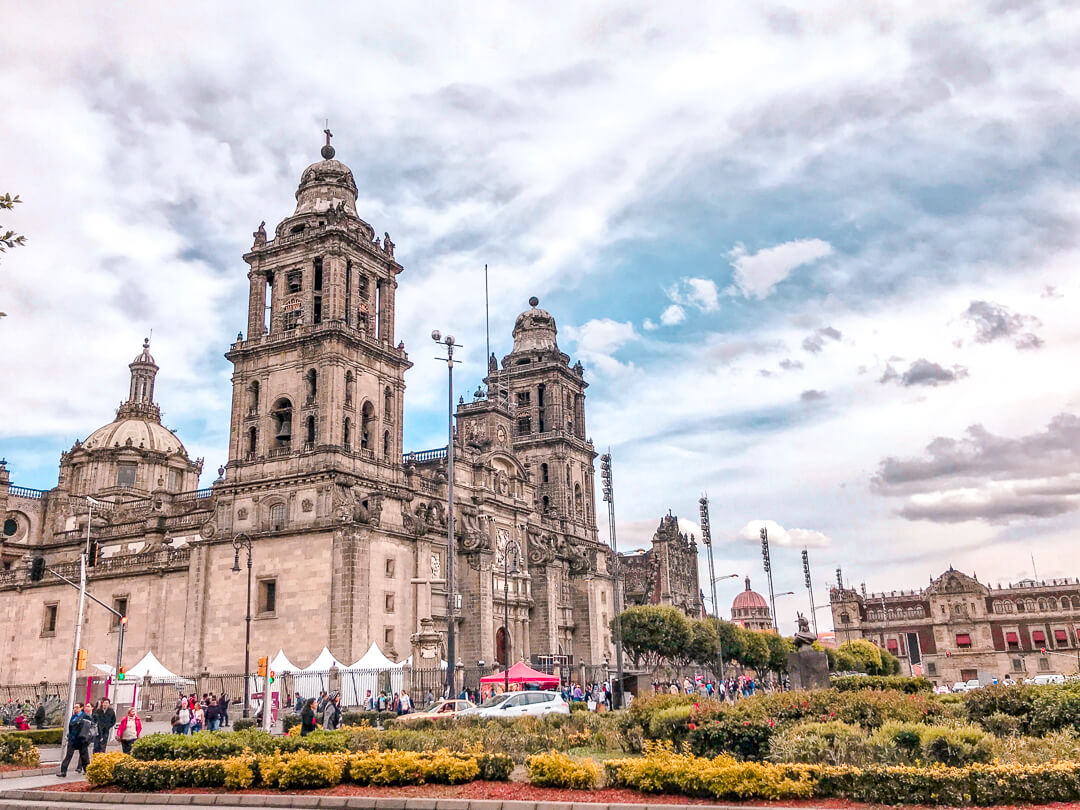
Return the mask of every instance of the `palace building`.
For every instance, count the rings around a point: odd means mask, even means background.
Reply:
[[[513,325],[513,349],[500,360],[489,357],[487,378],[470,402],[458,401],[454,443],[454,546],[447,545],[447,448],[410,452],[401,443],[409,355],[395,334],[399,278],[404,272],[388,233],[380,237],[356,212],[357,187],[352,173],[329,146],[301,175],[294,209],[269,235],[261,224],[245,259],[250,287],[246,324],[225,355],[234,367],[228,461],[210,487],[197,488],[203,460],[191,460],[179,438],[162,425],[153,390],[158,367],[146,342],[132,364],[129,393],[113,420],[61,455],[58,486],[43,492],[13,485],[0,465],[0,515],[4,517],[0,577],[0,683],[67,679],[78,593],[51,574],[31,583],[28,561],[43,555],[50,570],[78,579],[78,555],[89,533],[98,558],[89,575],[89,593],[126,614],[125,664],[151,651],[174,673],[243,672],[246,574],[233,573],[236,537],[251,538],[253,586],[252,655],[284,651],[301,667],[327,646],[340,662],[352,662],[374,643],[391,659],[437,668],[451,621],[456,627],[456,658],[462,663],[602,664],[614,659],[608,623],[614,612],[610,549],[597,538],[592,443],[586,430],[584,369],[559,349],[555,319],[534,299]],[[92,663],[115,660],[117,626],[112,615],[89,602],[82,638]],[[447,576],[449,555],[453,553],[457,600],[449,605]]]
[[[951,567],[922,589],[869,594],[849,588],[832,588],[830,601],[837,644],[856,639],[867,639],[900,658],[903,674],[923,674],[937,684],[951,685],[959,681],[978,679],[984,684],[1011,678],[1017,681],[1043,674],[1072,674],[1080,664],[1080,580],[1071,578],[1040,581],[1031,579],[994,587]]]

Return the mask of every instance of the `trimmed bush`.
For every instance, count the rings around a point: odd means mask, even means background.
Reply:
[[[838,765],[843,764],[863,764],[869,761],[869,742],[866,732],[862,728],[837,721],[826,723],[803,723],[790,726],[774,735],[770,741],[768,758],[774,762],[796,762]],[[919,738],[916,734],[915,743],[918,749]]]
[[[592,789],[596,784],[600,775],[599,767],[590,760],[578,761],[561,752],[552,751],[531,756],[526,760],[526,765],[529,782],[535,786],[574,789]]]
[[[190,760],[142,761],[129,756],[116,762],[113,766],[113,783],[126,791],[151,792],[180,787],[223,787],[225,779],[224,764],[222,760]]]
[[[112,784],[114,780],[113,771],[116,764],[131,758],[130,756],[119,752],[95,753],[86,769],[87,780],[91,785],[98,786]]]
[[[242,731],[256,728],[256,721],[251,718],[240,718],[232,721],[232,731]]]
[[[63,730],[60,728],[51,728],[49,729],[35,729],[23,731],[17,731],[5,732],[4,736],[24,737],[29,739],[36,745],[60,745],[62,740]]]
[[[832,678],[830,682],[832,687],[842,692],[846,691],[867,690],[893,690],[909,694],[924,693],[932,693],[933,685],[926,677],[882,676],[842,676]]]
[[[235,757],[223,761],[224,777],[224,787],[228,790],[240,790],[250,788],[255,780],[255,772],[254,767],[257,760],[253,757]]]
[[[479,778],[486,781],[508,781],[515,766],[514,760],[508,755],[500,753],[483,753],[478,755],[477,762],[479,770]]]
[[[754,714],[732,710],[722,713],[714,719],[701,725],[690,723],[688,741],[692,752],[699,756],[716,756],[724,754],[732,755],[741,760],[762,760],[768,755],[770,741],[775,729],[775,723]]]
[[[349,711],[342,714],[342,724],[350,726],[358,726],[366,724],[373,726],[379,726],[397,718],[396,713],[392,712],[362,711]],[[300,721],[297,715],[297,723]]]
[[[29,737],[13,734],[0,734],[0,764],[12,764],[30,768],[39,767],[39,752],[33,741]]]

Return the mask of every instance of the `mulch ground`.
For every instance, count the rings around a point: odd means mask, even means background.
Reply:
[[[477,781],[461,785],[431,785],[392,787],[366,787],[344,784],[327,789],[278,791],[258,788],[231,792],[243,795],[303,795],[443,798],[512,800],[575,803],[662,804],[697,805],[717,804],[712,800],[691,798],[685,796],[648,794],[626,789],[573,790],[535,787],[527,784]],[[747,802],[722,802],[726,804],[744,804],[748,806],[791,807],[809,807],[824,810],[867,810],[878,807],[844,800],[798,800],[771,802],[756,800]],[[115,787],[92,788],[86,782],[60,784],[42,789],[67,792],[91,792],[100,793],[123,792]],[[1080,810],[1080,803],[1057,803],[1046,805],[999,806],[996,810],[1013,810],[1020,807],[1030,810],[1035,807],[1051,810]],[[158,792],[185,794],[209,794],[230,793],[222,789],[204,788],[180,788]],[[921,806],[905,805],[913,810],[921,810]],[[925,810],[946,810],[939,806]]]

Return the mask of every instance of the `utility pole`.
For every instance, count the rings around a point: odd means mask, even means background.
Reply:
[[[449,334],[444,337],[437,329],[431,333],[432,340],[446,346],[447,358],[434,358],[446,362],[448,367],[448,429],[447,462],[448,495],[447,528],[447,657],[446,698],[453,698],[455,694],[455,684],[456,664],[455,641],[456,605],[454,562],[456,554],[456,548],[454,530],[454,418],[453,377],[455,338]]]
[[[761,540],[763,562],[763,566],[767,576],[770,598],[770,602],[774,627],[774,631],[779,634],[777,617],[776,612],[776,606],[770,555],[767,528],[762,526],[759,533]]]
[[[613,690],[614,709],[623,708],[623,645],[621,631],[622,596],[621,579],[621,568],[617,548],[613,489],[612,458],[609,446],[608,452],[601,456],[601,469],[603,492],[603,500],[608,504],[609,537],[612,554],[612,571],[615,643],[616,649],[616,679],[617,685]]]

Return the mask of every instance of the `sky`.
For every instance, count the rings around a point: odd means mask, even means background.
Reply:
[[[507,353],[514,319],[532,294],[557,318],[559,346],[586,369],[588,434],[613,455],[619,547],[642,548],[669,509],[698,537],[698,497],[709,494],[717,575],[722,616],[747,575],[765,591],[757,528],[769,525],[775,586],[782,630],[809,608],[799,554],[807,547],[819,606],[841,567],[845,584],[876,590],[920,587],[951,565],[991,583],[1074,575],[1080,512],[1080,393],[1077,386],[1080,187],[1080,7],[1064,2],[814,3],[641,3],[637,2],[296,6],[278,3],[5,3],[0,66],[5,115],[0,131],[0,189],[24,200],[0,225],[27,235],[26,245],[0,254],[0,446],[15,484],[54,487],[60,453],[110,419],[127,390],[128,364],[152,329],[163,420],[206,465],[202,486],[227,459],[231,368],[222,355],[246,322],[246,252],[260,220],[272,226],[292,212],[299,175],[317,156],[327,118],[338,154],[356,176],[360,217],[392,235],[400,263],[397,329],[416,365],[406,377],[406,447],[419,450],[444,444],[445,366],[428,359],[431,329],[453,333],[462,346],[458,385],[471,392],[484,371],[483,265],[489,265],[492,351]]]

